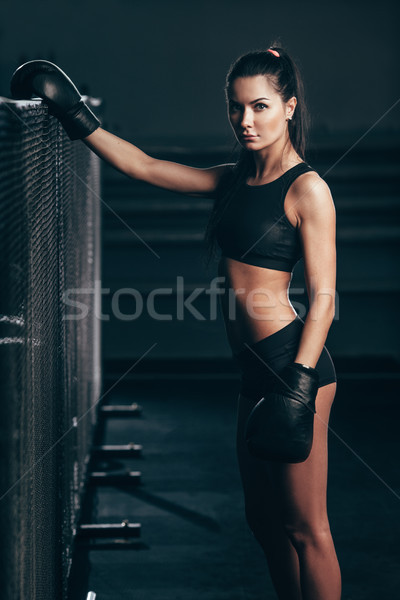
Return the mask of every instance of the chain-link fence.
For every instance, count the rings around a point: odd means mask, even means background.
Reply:
[[[56,119],[48,115],[47,107],[40,100],[18,101],[0,98],[0,448],[1,596],[3,600],[65,600],[73,545],[96,414],[96,405],[101,392],[100,346],[99,293],[94,283],[100,280],[100,159],[80,141],[71,142]]]

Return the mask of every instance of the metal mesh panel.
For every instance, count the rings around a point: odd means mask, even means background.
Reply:
[[[99,311],[100,299],[95,283],[100,280],[100,159],[80,141],[71,142],[55,118],[48,116],[47,107],[40,101],[15,102],[2,98],[0,102],[0,459],[0,521],[2,537],[0,549],[2,599],[56,600],[65,598],[74,536],[96,415],[95,406],[101,392],[100,353],[100,323],[95,311]],[[76,309],[68,300],[84,303]]]

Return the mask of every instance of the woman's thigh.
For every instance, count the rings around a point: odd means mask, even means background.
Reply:
[[[275,520],[281,515],[281,522],[293,526],[310,519],[314,523],[326,520],[327,456],[327,427],[331,408],[336,390],[336,375],[334,366],[327,349],[323,349],[317,367],[322,385],[319,389],[316,399],[316,413],[314,419],[314,431],[312,448],[307,460],[301,463],[284,463],[276,461],[265,461],[254,457],[248,452],[244,437],[247,419],[252,409],[265,392],[273,387],[277,374],[295,358],[303,324],[296,320],[278,332],[253,344],[237,356],[241,375],[241,385],[238,406],[237,441],[238,460],[246,501],[246,510],[260,516],[264,509],[264,514],[272,515]]]
[[[279,522],[289,531],[308,526],[319,528],[327,525],[326,495],[327,491],[328,455],[327,435],[331,408],[334,400],[337,384],[334,382],[319,388],[316,400],[316,413],[314,419],[314,429],[312,449],[307,459],[300,463],[288,463],[276,461],[265,461],[252,456],[248,451],[245,441],[245,427],[249,414],[257,401],[239,394],[237,420],[237,454],[240,473],[245,497],[246,511],[249,519]]]
[[[328,429],[330,413],[336,390],[337,383],[334,382],[319,388],[316,400],[316,413],[314,417],[314,429],[312,449],[307,459],[300,463],[286,463],[274,461],[268,461],[267,469],[279,503],[282,522],[289,533],[292,531],[301,533],[307,533],[306,529],[320,531],[324,528],[329,528],[328,524],[326,498],[327,492],[328,460]]]

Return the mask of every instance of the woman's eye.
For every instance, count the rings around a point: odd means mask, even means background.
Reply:
[[[232,104],[229,105],[229,111],[232,112],[238,111],[241,110],[240,106],[232,103]],[[256,109],[261,110],[268,108],[268,106],[263,103],[257,103],[255,106]]]

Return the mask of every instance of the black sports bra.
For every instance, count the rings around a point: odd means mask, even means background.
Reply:
[[[289,187],[298,176],[306,172],[316,170],[303,161],[291,168],[278,178],[266,184],[255,186],[244,183],[235,189],[216,227],[216,240],[221,249],[221,256],[229,257],[241,262],[261,267],[290,272],[303,255],[297,228],[293,226],[287,218],[284,211],[284,200]]]

